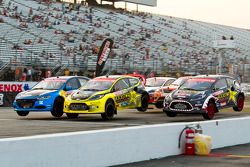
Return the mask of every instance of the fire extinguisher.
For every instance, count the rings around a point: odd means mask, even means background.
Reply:
[[[195,131],[193,129],[189,128],[187,130],[186,128],[185,134],[185,138],[186,136],[185,141],[185,154],[188,155],[195,155],[195,142],[194,144]]]
[[[183,154],[190,155],[195,155],[195,142],[194,144],[195,130],[193,128],[189,127],[185,127],[182,131],[180,135],[179,136],[179,143],[178,147],[180,148],[181,141],[181,137],[184,131],[185,131],[185,153]]]

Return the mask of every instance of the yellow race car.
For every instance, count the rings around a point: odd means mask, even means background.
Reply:
[[[117,110],[126,109],[135,109],[135,108],[139,111],[146,111],[148,107],[149,96],[143,85],[138,78],[133,77],[129,76],[114,75],[110,76],[105,76],[97,77],[87,82],[84,86],[77,90],[73,92],[65,98],[64,107],[64,111],[67,115],[68,118],[77,118],[79,114],[100,114],[104,120],[109,120],[113,118],[115,113],[117,115]]]

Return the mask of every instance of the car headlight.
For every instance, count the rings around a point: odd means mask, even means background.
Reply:
[[[44,95],[39,97],[38,96],[37,100],[46,100],[52,97],[49,95]]]
[[[18,93],[15,98],[16,99],[22,96],[22,93]]]
[[[95,95],[89,98],[91,99],[88,100],[98,100],[105,96],[104,94],[99,94]]]

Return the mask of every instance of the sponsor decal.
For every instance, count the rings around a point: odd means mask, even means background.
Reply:
[[[235,91],[230,90],[232,89],[227,89],[229,90],[229,98],[228,102],[232,101],[236,104],[237,103],[236,99],[236,95],[239,93]]]
[[[125,102],[123,101],[128,101],[130,98],[131,97],[129,93],[125,93],[127,94],[123,94],[115,97],[115,101],[118,103]]]
[[[37,82],[0,82],[0,92],[21,92],[27,90],[28,90],[33,87],[36,83]]]
[[[220,100],[225,98],[229,96],[231,94],[229,92],[225,92],[225,93],[220,94],[216,97],[219,99],[220,99]]]
[[[103,65],[101,64],[106,61],[108,57],[110,51],[109,46],[110,46],[110,42],[108,40],[105,44],[103,51],[101,54],[100,58],[98,62],[99,65]]]

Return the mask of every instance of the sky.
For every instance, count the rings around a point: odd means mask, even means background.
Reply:
[[[165,15],[201,21],[218,24],[225,25],[242,28],[250,29],[250,0],[157,0],[157,7],[148,7],[139,5],[139,11],[144,11],[152,13],[156,13]],[[132,10],[136,10],[136,5],[128,3],[128,8]],[[120,6],[124,8],[125,5],[123,1],[122,3],[117,3],[116,7]]]

